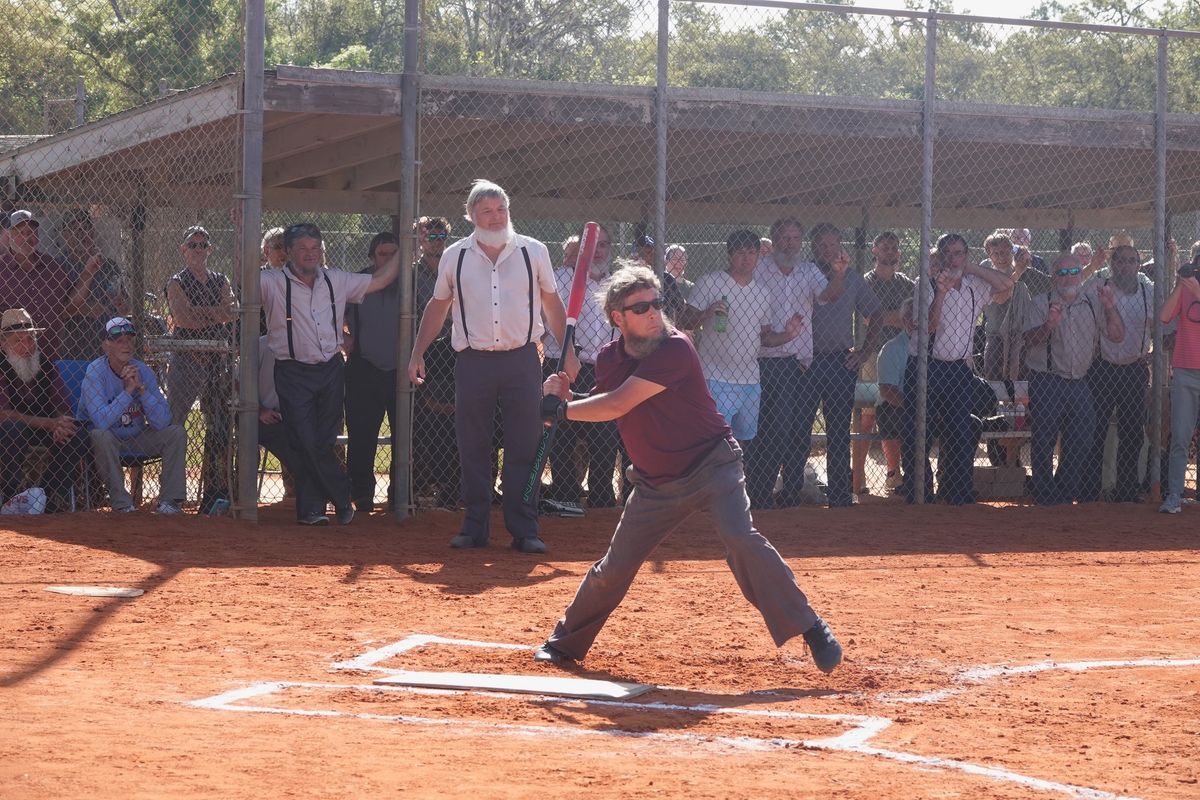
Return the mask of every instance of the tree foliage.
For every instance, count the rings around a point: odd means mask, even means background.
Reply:
[[[6,101],[0,111],[0,133],[41,132],[44,100],[73,96],[76,76],[83,76],[88,92],[87,116],[93,119],[155,98],[162,79],[174,90],[196,85],[241,68],[242,4],[236,0],[0,0],[0,88]],[[924,94],[925,16],[905,18],[705,5],[679,1],[670,6],[669,70],[672,85],[919,100]],[[423,0],[420,60],[426,73],[645,85],[655,83],[657,11],[649,0]],[[1154,108],[1156,36],[989,25],[940,20],[937,47],[938,98],[976,102],[1147,110]],[[404,0],[267,0],[267,62],[398,72],[403,64]],[[1048,1],[1031,13],[1036,18],[1146,27],[1195,28],[1200,25],[1200,8],[1196,2],[1170,2],[1152,11],[1145,1],[1113,0]],[[1200,42],[1170,40],[1170,111],[1200,113]],[[937,11],[953,11],[949,0],[934,0]]]

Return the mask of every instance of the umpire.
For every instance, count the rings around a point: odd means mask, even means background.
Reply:
[[[473,183],[465,204],[466,217],[476,228],[471,235],[447,248],[441,257],[434,292],[423,313],[409,364],[409,378],[416,386],[425,382],[425,353],[441,329],[446,316],[453,309],[452,345],[457,354],[455,369],[455,422],[462,474],[462,490],[466,514],[462,529],[449,543],[454,548],[486,547],[490,538],[491,470],[492,439],[497,404],[503,419],[504,449],[502,479],[504,521],[517,551],[543,554],[546,548],[539,535],[536,496],[524,503],[521,492],[534,463],[541,428],[540,405],[542,378],[536,343],[543,335],[542,313],[558,341],[563,341],[566,312],[558,293],[547,247],[540,241],[514,233],[509,215],[509,198],[502,186],[480,179]],[[567,370],[572,379],[578,371],[579,361],[569,352]]]
[[[345,363],[341,351],[346,303],[360,303],[366,295],[384,289],[396,280],[399,267],[399,252],[373,273],[354,273],[323,268],[322,234],[316,225],[300,222],[284,229],[284,243],[288,261],[282,269],[259,271],[262,302],[266,315],[268,347],[275,358],[274,378],[286,434],[300,458],[296,472],[296,506],[298,522],[303,525],[328,525],[327,503],[333,503],[338,524],[349,524],[354,517],[350,481],[332,450],[342,426]]]

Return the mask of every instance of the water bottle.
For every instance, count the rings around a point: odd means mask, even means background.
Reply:
[[[1024,403],[1017,402],[1015,409],[1014,429],[1020,431],[1026,429],[1026,407]]]
[[[718,333],[723,333],[727,331],[728,321],[728,313],[725,311],[718,311],[715,313],[714,326],[714,331]],[[727,298],[724,294],[721,299],[723,303],[727,304]]]

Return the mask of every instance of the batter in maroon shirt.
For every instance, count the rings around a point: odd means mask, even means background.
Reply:
[[[606,554],[592,566],[550,638],[534,652],[536,661],[558,664],[582,659],[627,591],[643,562],[667,535],[697,511],[708,510],[727,553],[727,560],[745,597],[759,610],[777,647],[801,635],[821,672],[831,672],[842,660],[842,649],[827,625],[809,605],[792,572],[771,544],[753,527],[743,473],[742,454],[708,392],[694,347],[663,318],[660,282],[649,268],[629,265],[616,272],[609,285],[603,308],[623,336],[603,349],[597,360],[597,394],[568,404],[569,386],[564,372],[546,379],[543,409],[547,418],[597,423],[616,419],[624,445],[634,465],[634,485]]]

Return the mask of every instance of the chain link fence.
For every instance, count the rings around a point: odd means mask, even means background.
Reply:
[[[283,264],[271,232],[302,220],[322,228],[327,266],[358,273],[396,249],[411,255],[395,288],[346,314],[346,424],[331,456],[344,460],[357,507],[462,508],[455,426],[454,349],[445,330],[427,354],[427,383],[396,392],[396,339],[411,342],[445,247],[473,231],[461,212],[471,181],[486,177],[509,190],[516,230],[545,242],[565,301],[575,238],[587,219],[601,221],[609,246],[592,268],[596,290],[626,258],[663,269],[669,314],[694,339],[714,397],[746,452],[748,490],[755,508],[866,502],[1139,500],[1162,481],[1169,494],[1194,488],[1187,391],[1171,406],[1175,324],[1155,324],[1199,233],[1197,40],[1189,34],[1093,24],[1005,23],[950,14],[679,2],[534,3],[517,15],[492,4],[425,2],[419,28],[420,99],[414,120],[401,118],[397,73],[404,68],[403,3],[347,8],[337,18],[330,3],[286,4],[267,10],[266,55],[270,69],[263,96],[261,230],[242,229],[245,124],[243,6],[202,0],[11,5],[3,26],[13,46],[0,59],[4,232],[0,303],[6,311],[6,398],[19,415],[4,422],[4,501],[41,489],[48,508],[133,507],[145,500],[204,511],[253,506],[236,488],[253,484],[259,503],[281,502],[291,493],[290,471],[265,449],[255,465],[236,463],[237,415],[255,400],[238,382],[239,343],[265,333],[245,321],[248,241],[266,269]],[[622,502],[626,457],[612,426],[565,425],[543,476],[543,512],[569,514]],[[596,351],[615,335],[591,298],[577,343],[585,369],[576,391],[589,391]],[[411,167],[417,223],[400,217],[397,198]],[[27,338],[35,341],[46,386],[28,380]],[[503,418],[496,414],[492,470],[503,470]],[[404,125],[416,136],[416,164],[398,158]],[[270,406],[270,366],[258,372],[258,405]],[[559,348],[550,336],[536,343],[549,372]],[[258,439],[269,443],[276,418],[260,413]],[[403,466],[401,494],[391,490],[393,450]],[[130,357],[147,365],[137,379],[123,369]],[[411,457],[392,435],[412,430]],[[1183,461],[1166,458],[1184,437]]]

